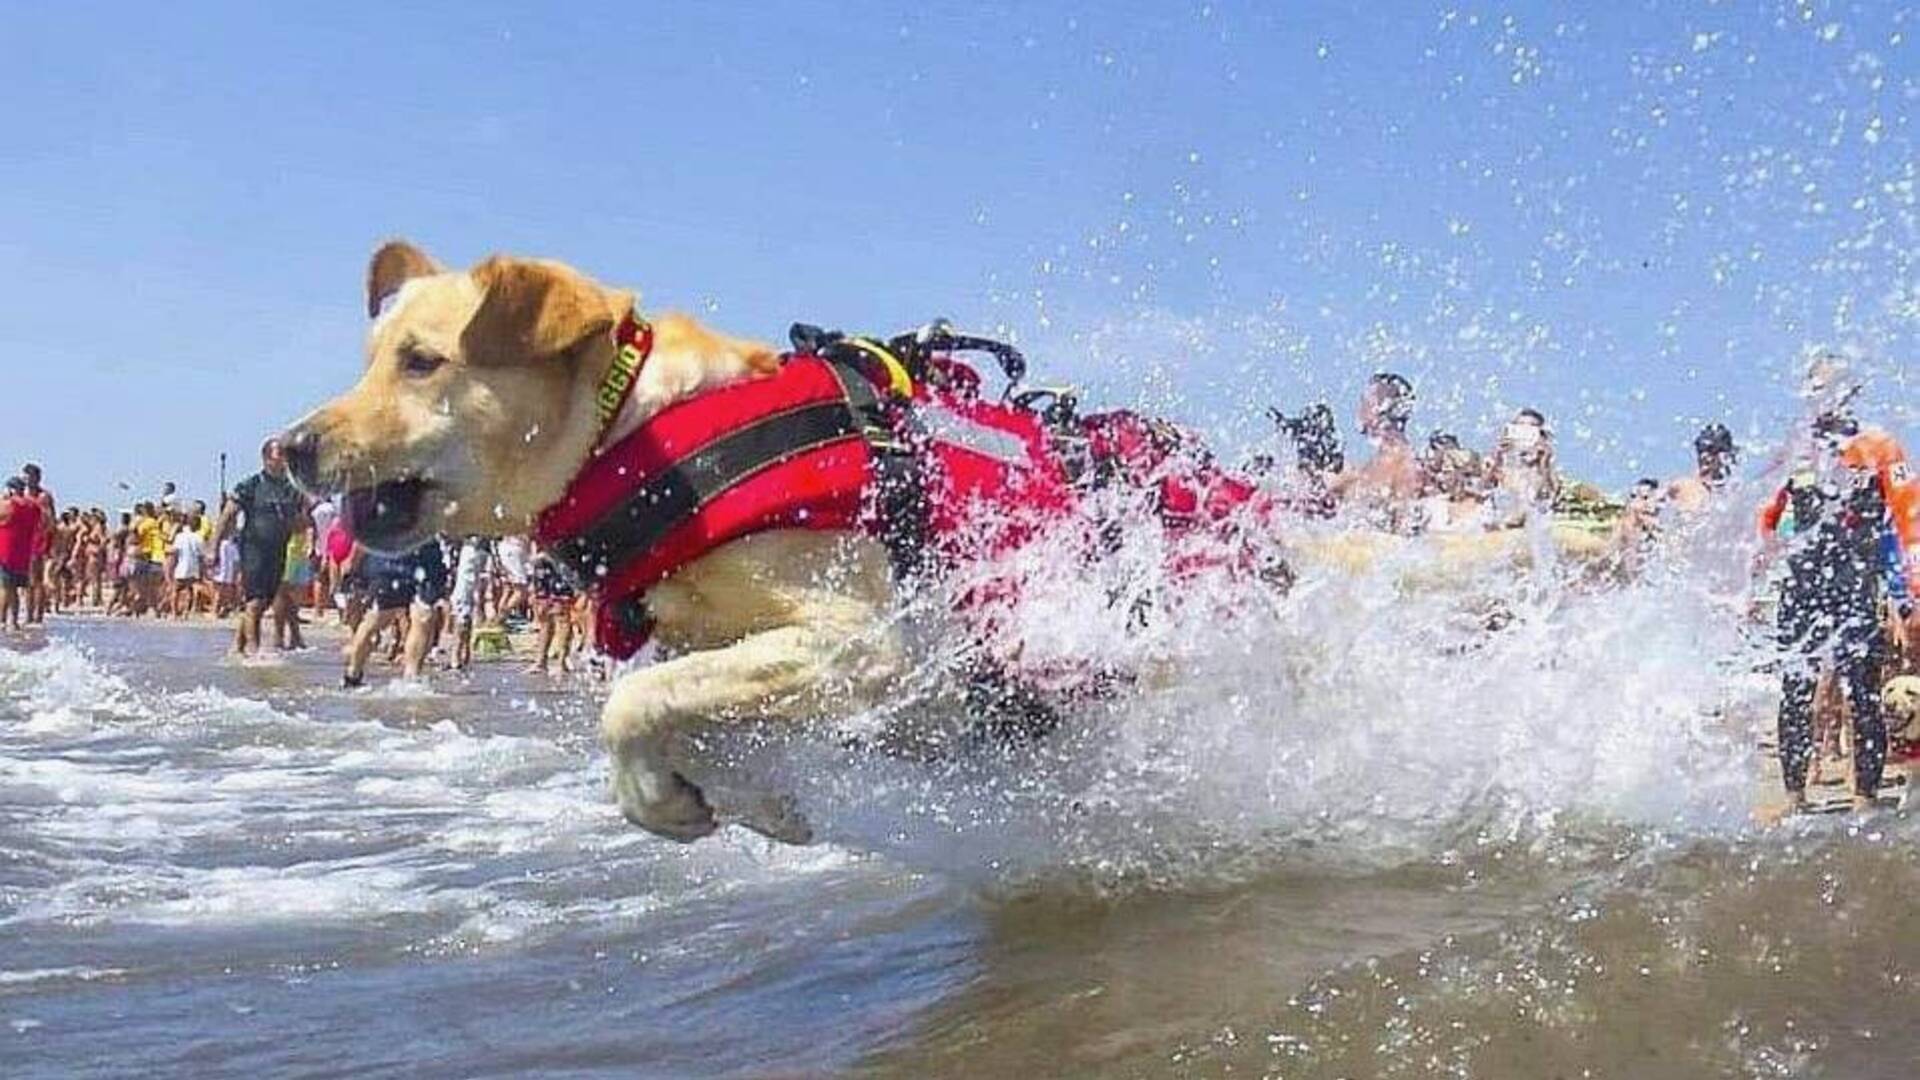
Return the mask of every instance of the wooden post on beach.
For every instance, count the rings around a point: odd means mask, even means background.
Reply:
[[[223,451],[218,454],[219,487],[221,504],[224,505],[227,493],[226,471],[227,459],[227,454]]]

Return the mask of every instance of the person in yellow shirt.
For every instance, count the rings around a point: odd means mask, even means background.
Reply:
[[[162,565],[166,557],[167,541],[164,529],[151,504],[142,502],[136,506],[132,529],[134,556],[131,576],[132,590],[132,614],[142,615],[154,610],[158,604]]]
[[[294,529],[286,542],[284,571],[278,595],[275,602],[279,619],[276,623],[277,648],[299,650],[306,648],[301,631],[300,609],[311,597],[314,576],[312,535],[310,527]],[[279,632],[284,626],[285,636],[281,638]]]

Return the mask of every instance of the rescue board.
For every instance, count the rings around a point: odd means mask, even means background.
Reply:
[[[1533,530],[1519,529],[1403,536],[1372,530],[1356,530],[1339,534],[1296,537],[1289,545],[1304,567],[1320,567],[1360,577],[1391,567],[1401,588],[1434,589],[1458,585],[1462,579],[1491,570],[1526,571],[1534,568],[1543,538],[1558,559],[1577,566],[1594,566],[1612,555],[1614,548],[1610,533],[1583,523],[1556,521],[1542,533]]]

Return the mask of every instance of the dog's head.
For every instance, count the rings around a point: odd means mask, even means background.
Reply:
[[[557,499],[591,450],[599,431],[593,391],[614,356],[613,330],[633,306],[633,294],[603,287],[561,263],[494,256],[466,271],[448,271],[418,249],[398,240],[382,246],[371,259],[367,281],[368,332],[365,370],[356,386],[293,425],[282,441],[295,482],[311,492],[345,492],[344,509],[354,534],[375,549],[406,549],[437,533],[490,535],[524,530],[537,512]]]
[[[1920,676],[1902,675],[1887,681],[1881,691],[1883,709],[1889,735],[1910,742],[1920,742]]]

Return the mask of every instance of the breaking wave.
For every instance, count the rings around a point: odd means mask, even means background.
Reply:
[[[1131,530],[1134,540],[1089,566],[1068,540],[1034,545],[985,572],[1021,583],[995,622],[1031,670],[1123,673],[1114,693],[1068,708],[1061,730],[1035,744],[929,754],[912,762],[870,752],[864,739],[745,737],[722,749],[737,768],[790,791],[819,834],[855,848],[880,850],[914,865],[989,881],[1067,875],[1178,886],[1292,865],[1363,872],[1500,844],[1526,848],[1603,841],[1625,830],[1689,838],[1747,831],[1766,765],[1757,743],[1772,721],[1772,687],[1744,610],[1740,516],[1729,511],[1690,526],[1636,583],[1600,583],[1541,548],[1538,566],[1446,567],[1416,543],[1358,573],[1302,563],[1298,584],[1283,598],[1238,575],[1211,571],[1170,580],[1154,529]],[[967,656],[947,639],[913,676],[904,696],[949,694],[938,720],[968,713],[950,696]],[[862,736],[899,721],[906,707],[850,725]]]
[[[396,922],[409,923],[411,942],[432,949],[478,948],[586,924],[616,925],[658,908],[850,864],[844,852],[783,850],[741,833],[692,850],[659,845],[621,822],[606,801],[603,772],[585,715],[536,717],[530,734],[491,732],[467,715],[414,727],[291,710],[208,687],[175,692],[138,688],[78,645],[57,641],[37,651],[0,654],[0,841],[0,925],[10,935],[32,927],[180,926],[234,929],[299,920],[353,933]],[[0,981],[31,974],[0,971]]]

